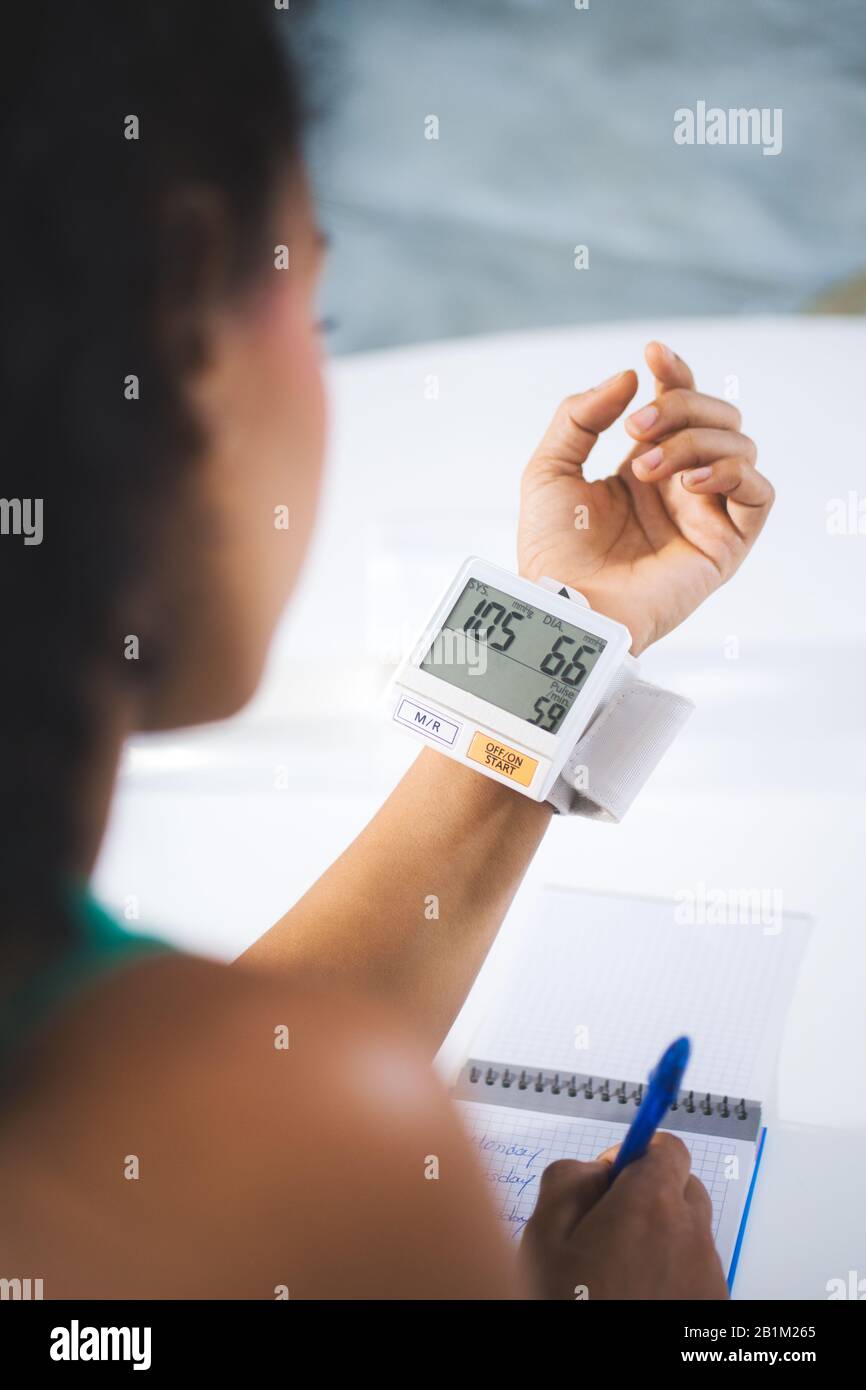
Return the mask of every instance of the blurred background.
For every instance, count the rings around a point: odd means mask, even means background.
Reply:
[[[337,320],[331,346],[340,352],[477,333],[665,315],[749,314],[866,308],[866,6],[859,0],[593,0],[581,11],[570,0],[321,0],[314,10],[320,114],[310,148],[323,222],[333,239],[325,293],[326,311]],[[703,100],[707,106],[783,109],[782,154],[764,156],[760,148],[680,146],[672,140],[673,112]],[[588,248],[589,272],[574,272],[574,247]]]

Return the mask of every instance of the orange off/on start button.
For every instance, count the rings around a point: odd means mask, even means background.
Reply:
[[[500,743],[491,737],[479,731],[475,733],[467,751],[468,757],[508,779],[528,787],[538,766],[538,761],[527,755]]]

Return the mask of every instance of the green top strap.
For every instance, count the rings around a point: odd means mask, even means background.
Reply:
[[[57,1008],[111,971],[160,952],[170,952],[173,948],[167,943],[153,936],[128,932],[96,902],[85,886],[70,889],[70,900],[78,929],[78,938],[70,950],[38,975],[27,980],[5,1005],[0,1020],[0,1048],[20,1045],[44,1023]]]

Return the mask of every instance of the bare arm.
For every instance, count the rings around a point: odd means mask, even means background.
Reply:
[[[772,504],[773,489],[754,467],[755,445],[739,431],[739,413],[728,403],[697,393],[688,365],[662,344],[650,343],[645,357],[655,379],[656,400],[626,422],[635,446],[614,477],[587,483],[581,471],[597,436],[623,414],[638,386],[634,372],[624,371],[598,388],[564,400],[524,474],[518,550],[521,572],[533,579],[551,575],[584,591],[593,607],[627,624],[637,652],[681,622],[714,589],[736,571],[760,531]],[[301,967],[393,996],[434,1044],[440,1041],[460,1007],[550,818],[550,810],[429,750],[424,752],[372,823],[291,912],[245,954],[246,962],[279,969]],[[592,517],[591,527],[575,530],[575,517],[581,507]]]
[[[242,962],[275,970],[303,970],[392,997],[437,1047],[461,1006],[550,819],[551,810],[430,750],[424,750],[370,824],[297,905],[241,957]]]

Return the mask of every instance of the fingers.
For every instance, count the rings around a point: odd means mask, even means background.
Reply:
[[[698,1222],[707,1226],[711,1225],[713,1212],[711,1199],[707,1190],[703,1183],[692,1174],[686,1185],[684,1194],[687,1205],[692,1209],[693,1214]]]
[[[623,1176],[634,1168],[648,1187],[665,1187],[681,1192],[697,1219],[710,1223],[712,1215],[712,1203],[706,1188],[691,1172],[691,1159],[688,1149],[682,1141],[667,1132],[661,1132],[654,1136],[647,1154],[623,1171]],[[618,1145],[603,1151],[596,1163],[612,1164],[619,1149]]]
[[[589,454],[599,433],[609,427],[624,411],[636,392],[637,378],[635,373],[629,369],[616,375],[592,390],[568,397],[561,402],[529,465],[529,469],[552,466],[567,471],[579,471]]]
[[[744,507],[769,509],[774,498],[774,490],[770,482],[742,457],[734,456],[718,459],[712,464],[683,473],[682,483],[690,492],[722,495]]]
[[[656,380],[657,397],[664,395],[668,390],[683,387],[690,389],[694,387],[694,378],[689,367],[670,347],[657,341],[651,341],[645,349],[645,359]]]
[[[608,1163],[561,1160],[549,1164],[542,1174],[538,1197],[533,1217],[548,1230],[565,1233],[590,1210],[608,1189],[610,1167]]]
[[[750,438],[733,431],[718,429],[688,429],[680,432],[636,457],[631,463],[635,475],[642,480],[659,481],[685,469],[690,469],[715,462],[726,457],[739,458],[753,465],[757,456],[756,446]]]
[[[730,521],[742,539],[752,542],[762,527],[776,497],[772,485],[754,466],[758,452],[752,439],[740,432],[741,414],[733,404],[695,391],[691,371],[685,363],[664,345],[654,341],[647,346],[645,357],[656,378],[656,400],[630,415],[624,426],[640,447],[631,464],[634,476],[643,482],[661,482],[680,472],[683,487],[690,493],[722,499]]]
[[[624,1168],[616,1180],[614,1188],[626,1183],[635,1189],[639,1188],[652,1192],[664,1190],[683,1195],[691,1175],[691,1158],[686,1145],[677,1137],[667,1132],[658,1132],[653,1138],[645,1154]]]
[[[702,427],[738,431],[741,425],[740,411],[729,402],[685,388],[673,388],[652,403],[642,407],[625,421],[625,428],[634,439],[640,443],[660,440],[670,434],[690,428]]]
[[[753,440],[732,431],[710,430],[687,430],[666,440],[632,461],[632,469],[639,480],[660,482],[680,472],[683,487],[692,494],[724,498],[731,521],[743,538],[753,539],[761,529],[774,502],[775,493],[771,484],[754,466],[756,450]]]
[[[726,457],[706,466],[681,473],[681,480],[687,491],[699,495],[717,495],[725,499],[730,520],[744,539],[752,541],[763,527],[775,498],[775,492],[771,483],[742,457]]]
[[[606,1149],[599,1154],[596,1161],[605,1163],[612,1167],[621,1146],[619,1143]]]

